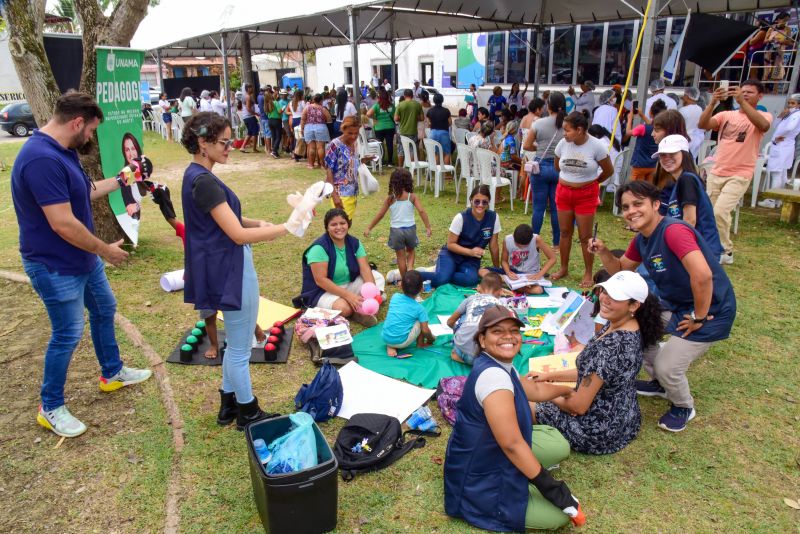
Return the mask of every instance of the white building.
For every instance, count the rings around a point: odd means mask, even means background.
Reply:
[[[397,87],[409,87],[413,85],[413,79],[419,79],[425,86],[431,79],[435,88],[450,87],[449,78],[454,78],[457,70],[457,36],[449,36],[397,42],[396,49]],[[337,86],[352,83],[358,86],[362,80],[369,85],[373,75],[377,75],[381,82],[385,79],[391,80],[390,71],[390,46],[387,42],[374,45],[359,45],[359,74],[353,81],[351,51],[350,46],[342,46],[323,48],[316,51],[316,73],[320,85]]]

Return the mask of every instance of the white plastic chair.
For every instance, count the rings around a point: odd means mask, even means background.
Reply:
[[[438,197],[441,189],[443,188],[444,184],[442,175],[445,173],[452,173],[455,180],[455,167],[450,164],[444,164],[444,154],[442,145],[433,139],[425,138],[423,144],[425,148],[427,161],[429,168],[429,176],[433,175],[434,183],[434,196]],[[426,181],[425,192],[427,189],[427,183]],[[437,164],[437,154],[439,158]]]
[[[154,121],[153,112],[149,110],[145,110],[143,114],[142,124],[144,131],[154,131],[155,127]]]
[[[766,187],[762,187],[762,176],[769,173],[766,170],[766,162],[767,162],[772,144],[768,142],[765,146],[762,154],[760,154],[756,161],[752,183],[751,208],[756,208],[758,193]],[[770,181],[765,178],[763,185],[767,185]]]
[[[380,173],[382,172],[383,150],[383,144],[379,141],[369,141],[365,128],[361,127],[359,131],[359,157],[377,156],[377,159],[373,159],[369,164],[373,173],[377,164]]]
[[[622,179],[623,175],[622,168],[626,154],[631,148],[626,148],[619,152],[614,160],[613,164],[614,174],[601,184],[602,189],[600,198],[603,203],[605,200],[605,194],[608,192],[615,193],[617,189],[622,185]],[[617,210],[615,203],[612,208],[612,211],[616,216]]]
[[[460,192],[460,184],[463,179],[466,183],[467,191],[467,203],[469,203],[468,197],[473,185],[478,179],[479,174],[476,169],[477,163],[475,149],[464,143],[457,143],[457,157],[455,166],[457,170],[455,179],[456,195],[456,203],[458,203]]]
[[[709,138],[706,138],[701,145],[697,155],[696,162],[700,166],[706,158],[714,149],[717,143]]]
[[[418,187],[420,184],[420,171],[424,171],[426,183],[429,178],[429,164],[426,162],[419,161],[416,144],[410,138],[401,135],[400,138],[404,154],[404,167],[408,169],[412,174],[416,176]]]
[[[168,135],[167,136],[166,125],[163,121],[162,110],[159,106],[154,106],[152,111],[153,125],[153,129],[161,135],[163,139],[167,139]]]
[[[466,135],[470,132],[466,129],[453,126],[451,130],[451,139],[457,144],[462,144],[466,143]]]
[[[182,137],[182,133],[184,126],[184,121],[182,117],[178,114],[172,112],[172,121],[171,125],[173,134],[173,139],[181,142]]]
[[[498,154],[490,150],[477,148],[476,153],[479,171],[480,184],[489,185],[491,196],[489,209],[494,210],[495,208],[496,192],[497,188],[507,186],[510,188],[512,183],[511,179],[503,177],[500,158]],[[511,209],[513,210],[513,191],[509,190],[509,197]]]
[[[468,144],[470,139],[477,135],[480,135],[476,132],[470,132],[472,131],[465,133],[465,143]]]

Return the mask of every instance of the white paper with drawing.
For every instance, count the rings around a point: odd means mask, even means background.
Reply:
[[[561,332],[568,337],[571,333],[581,343],[586,344],[594,334],[594,323],[591,314],[593,310],[593,304],[574,291],[570,291],[561,307],[554,313],[547,314],[543,321],[541,327],[544,332],[551,335]]]
[[[349,344],[353,342],[348,326],[345,324],[337,324],[329,327],[322,327],[315,329],[315,334],[319,342],[321,348],[324,350]]]

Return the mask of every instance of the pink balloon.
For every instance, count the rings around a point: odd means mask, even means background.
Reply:
[[[362,285],[361,290],[361,296],[367,299],[372,299],[381,293],[380,292],[375,284],[370,282],[367,282]]]
[[[379,304],[375,299],[371,298],[366,298],[363,302],[361,306],[361,313],[368,315],[374,315],[378,312],[379,308]]]

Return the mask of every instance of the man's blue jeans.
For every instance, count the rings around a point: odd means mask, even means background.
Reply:
[[[431,285],[435,288],[448,283],[452,283],[459,286],[468,287],[474,287],[480,282],[480,278],[478,274],[480,267],[480,261],[478,258],[468,257],[453,253],[443,247],[440,251],[435,268],[435,272],[419,272],[423,280],[431,280]]]
[[[121,370],[122,364],[115,336],[114,321],[116,302],[105,273],[104,262],[98,256],[94,270],[84,275],[62,275],[50,270],[43,264],[22,259],[24,270],[31,280],[33,287],[44,303],[51,323],[52,333],[45,353],[44,376],[41,390],[42,408],[48,411],[64,405],[64,388],[69,364],[73,353],[82,336],[84,328],[84,308],[88,309],[91,335],[97,358],[104,378],[111,378]]]
[[[546,208],[549,202],[551,227],[553,235],[552,245],[558,246],[560,242],[560,231],[555,200],[556,187],[558,183],[559,173],[555,170],[554,159],[544,159],[539,162],[540,174],[530,176],[531,183],[533,208],[532,217],[532,227],[535,234],[540,234],[543,223]]]

